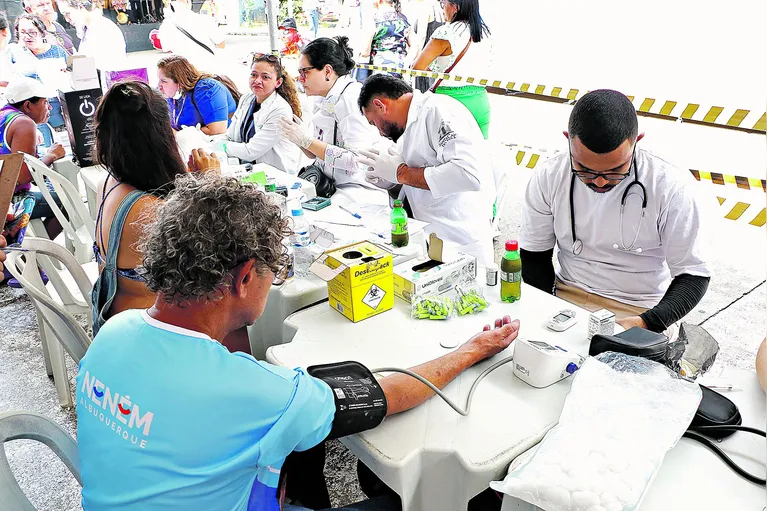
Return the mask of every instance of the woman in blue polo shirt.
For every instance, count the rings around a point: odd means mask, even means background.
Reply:
[[[201,73],[186,58],[173,54],[158,61],[159,90],[168,101],[173,129],[179,130],[186,126],[200,126],[202,132],[208,135],[225,134],[232,116],[236,110],[239,97],[236,87],[228,78]]]

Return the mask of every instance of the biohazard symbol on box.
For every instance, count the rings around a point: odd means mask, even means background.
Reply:
[[[378,285],[373,284],[361,301],[370,307],[375,310],[379,305],[387,293],[377,286]]]

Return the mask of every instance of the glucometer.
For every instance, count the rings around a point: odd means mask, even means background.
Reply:
[[[572,310],[562,310],[548,319],[546,326],[551,330],[559,332],[565,331],[577,322],[576,316],[576,312]]]

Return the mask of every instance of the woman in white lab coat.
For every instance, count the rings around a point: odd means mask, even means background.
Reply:
[[[356,161],[355,149],[391,143],[383,138],[375,127],[370,125],[360,111],[357,102],[362,85],[351,77],[350,73],[355,65],[346,37],[341,36],[332,39],[320,38],[313,41],[304,48],[299,58],[299,78],[308,96],[318,96],[310,123],[303,123],[298,119],[280,121],[280,127],[284,136],[303,149],[306,155],[314,159],[325,175],[334,180],[338,192],[349,196],[355,203],[388,204],[388,194],[364,180],[364,167]]]
[[[227,132],[227,140],[222,147],[228,156],[236,157],[243,161],[269,164],[290,174],[298,173],[300,153],[299,149],[279,132],[277,123],[280,118],[292,119],[294,115],[300,118],[301,108],[294,82],[284,70],[278,57],[274,55],[257,53],[253,58],[249,83],[251,92],[243,96],[240,100]]]

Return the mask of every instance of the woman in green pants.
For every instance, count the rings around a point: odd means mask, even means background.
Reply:
[[[449,74],[467,77],[485,76],[490,65],[490,54],[491,46],[489,38],[490,33],[480,14],[478,0],[441,0],[440,4],[444,11],[445,19],[450,21],[435,30],[426,46],[416,59],[413,65],[414,69],[428,70],[436,72],[446,72],[456,61],[459,55],[464,54],[451,70]],[[460,82],[445,80],[440,83],[435,92],[453,97],[466,106],[475,118],[485,139],[488,138],[490,122],[490,104],[485,86],[464,85]]]

